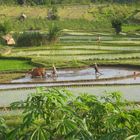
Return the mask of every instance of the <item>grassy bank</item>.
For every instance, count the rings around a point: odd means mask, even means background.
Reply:
[[[0,71],[17,71],[18,69],[18,71],[22,70],[26,70],[31,68],[34,66],[28,63],[30,63],[30,62],[26,60],[18,60],[18,57],[17,60],[5,59],[0,59]]]

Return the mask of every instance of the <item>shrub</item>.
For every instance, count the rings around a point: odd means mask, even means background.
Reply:
[[[59,19],[57,7],[55,6],[53,6],[50,10],[49,8],[48,16],[48,20],[58,20]]]
[[[116,34],[119,34],[122,30],[122,26],[126,21],[127,23],[129,19],[133,14],[135,10],[133,9],[135,8],[125,5],[111,4],[110,6],[109,4],[106,6],[99,6],[94,8],[94,7],[89,8],[88,11],[88,12],[92,14],[95,21],[101,21],[98,23],[102,22],[103,24],[107,24],[107,22],[110,23],[115,30]],[[101,26],[105,28],[107,27],[103,26]]]
[[[19,5],[23,5],[26,4],[26,0],[17,0],[17,2]]]
[[[0,119],[0,139],[2,140],[6,140],[7,131],[8,129],[5,123],[5,121],[1,116]]]
[[[10,136],[11,140],[18,139],[25,140],[23,139],[48,140],[77,140],[75,139],[82,140],[123,140],[131,135],[137,137],[139,136],[140,132],[139,125],[140,127],[140,111],[136,109],[135,105],[123,100],[118,92],[114,92],[101,97],[94,96],[94,95],[85,94],[74,98],[68,90],[62,89],[55,89],[57,88],[49,89],[39,88],[36,93],[31,95],[24,101],[13,103],[12,106],[14,108],[24,108],[23,115],[23,122],[16,128],[10,132]]]
[[[24,33],[17,35],[17,41],[16,39],[17,46],[24,46],[22,47],[28,46],[26,47],[31,46],[39,46],[47,44],[47,35],[39,33],[40,32],[24,32]]]
[[[0,23],[0,33],[1,35],[9,33],[11,30],[11,25],[9,21],[4,21],[6,22]]]
[[[54,43],[54,42],[58,41],[58,39],[61,34],[61,28],[59,27],[55,24],[51,24],[49,27],[48,35],[46,36],[48,36],[48,40],[50,43]]]
[[[128,6],[113,5],[111,6],[110,6],[106,9],[104,9],[104,12],[111,22],[112,26],[115,30],[116,34],[119,34],[122,30],[122,26],[124,22],[125,22],[130,18],[134,11],[133,8],[128,7]]]
[[[122,22],[116,19],[116,20],[111,21],[112,25],[112,26],[115,30],[116,34],[119,34],[122,30]]]

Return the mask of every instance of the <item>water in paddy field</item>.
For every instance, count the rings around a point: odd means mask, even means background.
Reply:
[[[104,95],[105,92],[110,92],[119,91],[123,94],[122,95],[123,98],[128,100],[131,101],[139,102],[140,100],[140,85],[122,85],[124,86],[120,85],[108,86],[104,85],[106,86],[101,86],[85,87],[73,87],[65,88],[71,91],[75,96],[86,93],[98,96],[100,96]],[[14,89],[16,90],[10,90],[0,91],[0,107],[4,107],[11,106],[9,105],[13,102],[24,100],[26,100],[29,95],[36,92],[36,89],[22,89],[18,90]]]
[[[14,80],[10,81],[13,83],[17,83],[34,82],[44,82],[67,81],[84,80],[94,80],[111,78],[116,77],[121,77],[129,75],[133,75],[135,71],[136,74],[140,73],[140,69],[121,68],[119,67],[99,67],[99,72],[100,70],[101,76],[100,74],[96,75],[95,72],[94,67],[90,67],[90,68],[77,69],[65,70],[57,70],[58,72],[58,77],[53,78],[51,77],[47,77],[47,74],[49,74],[52,72],[50,71],[45,71],[47,72],[46,77],[44,78],[32,78],[29,76],[28,76]],[[124,79],[119,80],[115,80],[109,81],[112,83],[116,82],[117,83],[121,82],[125,83],[140,83],[140,76],[133,76],[135,77]],[[102,83],[106,83],[106,81],[96,81],[96,83],[98,82]],[[109,82],[108,80],[107,82]]]

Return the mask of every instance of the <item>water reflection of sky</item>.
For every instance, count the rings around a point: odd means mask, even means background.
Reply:
[[[78,95],[82,93],[86,93],[91,94],[98,96],[100,96],[104,94],[102,93],[109,92],[119,91],[121,92],[123,97],[128,100],[131,101],[135,101],[139,102],[140,100],[140,85],[126,85],[124,86],[120,85],[108,86],[104,85],[106,86],[102,86],[84,87],[72,87],[66,88],[71,91],[74,95]],[[0,107],[3,106],[9,106],[10,104],[10,103],[18,101],[27,99],[28,95],[33,93],[36,92],[36,89],[26,89],[21,90],[12,90],[0,91]],[[1,111],[0,113],[1,115]]]
[[[140,76],[136,76],[138,77],[128,78],[116,80],[102,81],[95,82],[95,84],[121,84],[119,83],[125,84],[129,84],[133,83],[137,84],[140,83]]]
[[[108,78],[124,76],[131,75],[135,72],[134,71],[137,73],[140,73],[140,69],[139,71],[137,70],[130,69],[124,68],[111,68],[101,67],[100,69],[99,67],[99,71],[103,74],[101,75],[95,75],[95,71],[94,68],[77,69],[73,70],[58,70],[58,77],[54,79],[50,77],[42,78],[44,79],[38,78],[33,78],[33,79],[29,76],[22,78],[11,81],[12,83],[19,82],[17,83],[32,82],[45,82],[62,81],[66,81],[83,80],[88,80],[97,79]],[[140,83],[140,77],[139,77],[135,79],[136,83],[138,80]],[[50,74],[51,72],[49,71],[46,73]],[[130,78],[130,81],[134,79],[132,78]],[[128,79],[125,81],[128,82]]]

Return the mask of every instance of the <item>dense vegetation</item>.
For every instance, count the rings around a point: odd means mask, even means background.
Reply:
[[[43,33],[45,34],[38,32],[25,32],[21,34],[15,34],[16,44],[16,46],[24,47],[27,46],[27,47],[32,46],[39,46],[51,44],[56,43],[59,39],[60,33],[61,35],[61,30],[56,24],[52,24],[48,29],[48,33]]]
[[[116,33],[120,33],[121,31],[125,31],[121,28],[125,25],[130,25],[134,28],[140,20],[139,17],[139,9],[138,7],[133,5],[115,4],[108,4],[94,5],[90,4],[92,5],[62,6],[58,6],[56,9],[56,6],[52,6],[49,8],[47,7],[26,7],[28,6],[23,7],[15,6],[17,7],[9,6],[1,6],[0,17],[1,18],[0,25],[0,33],[15,32],[32,30],[47,31],[48,27],[53,23],[57,24],[57,25],[63,29],[81,30],[92,31],[112,31],[112,27]],[[53,20],[49,20],[51,19],[46,17],[50,14],[49,13],[50,9],[52,9],[53,13],[54,14],[56,18]],[[22,12],[23,13],[28,17],[24,20],[19,20]],[[36,12],[33,12],[35,8]],[[9,12],[12,11],[14,12]]]
[[[125,25],[129,25],[133,27],[135,27],[140,20],[139,19],[139,11],[137,7],[128,5],[113,4],[111,5],[87,5],[81,6],[83,5],[75,6],[66,6],[55,8],[54,8],[56,18],[58,16],[55,20],[51,20],[47,18],[50,9],[45,7],[35,7],[36,12],[34,12],[34,7],[21,7],[5,6],[1,6],[0,17],[1,18],[0,25],[0,33],[14,32],[27,31],[32,31],[36,30],[41,31],[47,31],[49,26],[53,23],[57,24],[57,25],[63,29],[79,30],[92,31],[100,31],[104,32],[105,31],[112,32],[114,27],[116,33],[124,32],[123,28],[121,28]],[[26,14],[27,18],[28,19],[22,20],[18,20],[22,13]],[[9,12],[12,11],[14,12]]]
[[[43,66],[47,68],[51,68],[53,63],[54,63],[57,68],[79,67],[86,66],[92,66],[96,62],[101,65],[123,65],[136,66],[140,66],[140,46],[139,35],[119,35],[117,36],[112,34],[106,33],[104,34],[93,32],[88,33],[82,32],[76,32],[69,31],[65,32],[62,32],[66,35],[61,36],[59,42],[55,44],[42,46],[29,46],[26,44],[26,46],[22,47],[16,47],[12,48],[11,53],[7,54],[5,53],[12,47],[0,47],[2,56],[0,62],[0,71],[6,71],[4,70],[12,71],[16,71],[21,70],[26,71],[31,68],[37,66]],[[97,40],[99,35],[100,34],[101,41],[99,44]],[[24,43],[28,43],[25,39],[24,41],[23,39]],[[33,40],[32,37],[31,40]]]
[[[1,0],[0,3],[3,4],[18,4],[23,5],[23,4],[38,5],[43,5],[58,4],[67,4],[78,3],[82,4],[95,3],[96,1],[96,3],[100,2],[98,3],[111,2],[126,3],[132,3],[140,1],[138,0]]]
[[[7,121],[6,125],[2,117],[0,120],[0,138],[3,140],[49,140],[84,140],[124,140],[127,138],[130,140],[138,140],[140,137],[140,112],[137,108],[137,106],[122,99],[120,93],[116,92],[106,94],[99,97],[93,95],[85,94],[80,95],[76,97],[74,96],[68,91],[64,89],[45,89],[39,88],[37,92],[30,95],[27,100],[13,103],[11,106],[14,109],[19,108],[24,110],[20,120],[17,124],[9,127]]]
[[[47,43],[47,36],[38,32],[28,32],[30,33],[26,32],[28,33],[24,32],[26,33],[20,34],[18,35],[16,43],[18,44],[16,45],[21,47],[24,46],[37,46],[46,45]]]
[[[92,65],[96,62],[100,64],[108,65],[109,64],[118,64],[139,66],[139,53],[139,39],[140,27],[138,23],[139,21],[139,6],[135,5],[123,4],[118,4],[99,4],[77,5],[62,5],[48,7],[42,6],[13,6],[1,5],[0,8],[1,9],[0,14],[1,19],[0,24],[0,32],[1,36],[4,34],[11,33],[17,44],[13,47],[8,47],[1,41],[0,53],[3,57],[8,56],[10,65],[2,66],[4,63],[1,57],[1,71],[6,70],[26,70],[31,67],[35,66],[34,64],[40,65],[49,68],[55,63],[56,67],[73,67],[88,66]],[[60,18],[52,19],[48,19],[48,11],[53,8],[54,13]],[[16,62],[15,58],[19,59],[20,57],[29,58],[28,62],[20,59],[18,62],[21,61],[20,65],[12,65]],[[23,13],[28,17],[23,20],[19,20],[19,18],[22,14]],[[64,36],[58,38],[61,34],[61,28]],[[101,41],[99,44],[97,41],[100,35]],[[57,25],[57,29],[56,27],[50,28],[53,24]],[[56,45],[50,43],[58,41],[59,41]]]
[[[10,33],[14,38],[17,46],[11,47],[1,44],[0,49],[0,71],[26,71],[36,66],[42,66],[50,69],[54,63],[57,68],[62,68],[88,66],[92,66],[95,62],[104,65],[127,65],[140,66],[140,43],[139,39],[140,27],[138,24],[140,21],[140,14],[139,7],[136,5],[140,0],[0,0],[0,36]],[[6,116],[0,117],[0,139],[5,140],[88,140],[140,140],[140,110],[137,109],[138,106],[123,100],[119,93],[114,92],[101,97],[97,97],[89,94],[80,95],[76,97],[71,95],[68,90],[60,89],[38,89],[37,92],[29,96],[27,100],[19,102],[13,103],[11,107],[14,109],[22,109],[23,111],[22,115],[14,117],[8,116],[12,118],[12,126],[8,121]],[[6,82],[23,75],[23,73],[5,74],[1,73],[0,76],[0,82]],[[54,10],[55,18],[49,19],[48,14],[50,9]],[[28,17],[20,21],[20,19],[22,12]],[[64,35],[59,38],[61,34],[61,29],[65,29],[63,31]],[[51,44],[53,43],[59,40],[57,44]],[[125,31],[124,35],[119,34]],[[100,37],[101,41],[98,41],[98,37]],[[52,7],[58,4],[58,7]],[[45,6],[36,6],[38,5],[47,5]],[[52,25],[59,25],[57,26],[50,26]],[[20,120],[18,123],[15,121]]]

